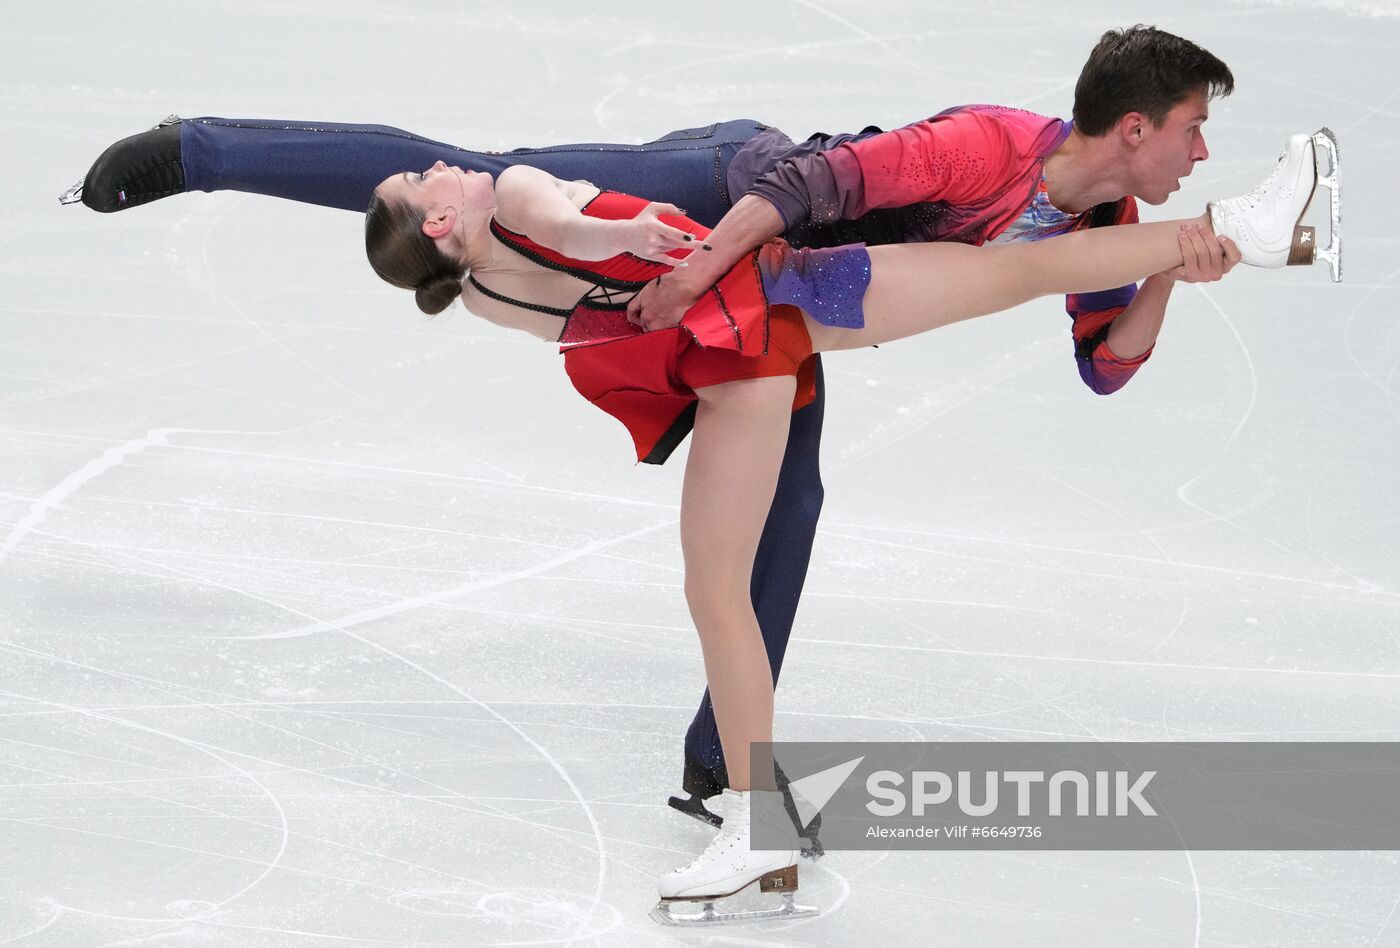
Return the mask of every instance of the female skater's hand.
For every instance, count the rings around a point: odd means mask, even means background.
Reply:
[[[694,248],[699,245],[696,236],[658,220],[661,214],[684,216],[684,211],[670,204],[653,202],[647,205],[631,220],[617,222],[622,235],[621,249],[641,258],[674,266],[686,266],[683,262],[666,255],[671,251]]]
[[[1218,237],[1208,228],[1199,224],[1183,224],[1179,233],[1179,240],[1184,262],[1182,266],[1166,271],[1163,275],[1171,279],[1188,283],[1213,282],[1220,279],[1240,262],[1241,254],[1236,244],[1228,237]]]

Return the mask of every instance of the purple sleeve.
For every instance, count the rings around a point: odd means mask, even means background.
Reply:
[[[788,230],[804,222],[823,224],[856,216],[841,204],[842,189],[838,186],[831,168],[822,154],[848,142],[859,140],[881,132],[878,128],[869,128],[857,135],[843,134],[809,139],[796,144],[778,129],[769,129],[749,141],[734,157],[726,174],[728,191],[735,198],[747,194],[755,194],[772,204],[784,221],[784,229]]]
[[[1066,297],[1066,307],[1074,322],[1072,330],[1075,342],[1075,355],[1081,379],[1095,394],[1110,395],[1122,388],[1151,355],[1152,348],[1132,359],[1119,358],[1108,345],[1107,336],[1112,322],[1135,298],[1137,286],[1130,284],[1115,290],[1071,295]]]
[[[1073,321],[1072,333],[1074,338],[1076,360],[1081,378],[1090,389],[1100,395],[1112,394],[1123,387],[1152,354],[1153,347],[1135,358],[1122,359],[1107,345],[1107,337],[1112,323],[1134,300],[1138,288],[1135,283],[1112,290],[1067,295],[1066,308]],[[1122,199],[1112,206],[1102,205],[1092,212],[1090,226],[1108,226],[1137,223],[1138,211],[1135,199],[1130,196]]]
[[[843,208],[834,176],[826,159],[820,154],[813,154],[781,162],[772,172],[756,181],[750,192],[768,200],[779,212],[787,229],[805,220],[814,224],[824,224],[854,216]]]

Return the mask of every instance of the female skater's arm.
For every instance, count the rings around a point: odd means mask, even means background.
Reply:
[[[659,221],[658,214],[683,215],[682,211],[670,204],[651,203],[632,220],[605,220],[585,216],[563,191],[564,183],[545,172],[528,166],[513,166],[500,173],[496,183],[496,218],[503,227],[526,235],[543,245],[577,260],[603,260],[624,252],[655,261],[674,264],[676,259],[664,255],[671,251],[696,247],[693,235]]]

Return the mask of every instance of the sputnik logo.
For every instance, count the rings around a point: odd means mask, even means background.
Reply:
[[[791,782],[789,787],[802,827],[806,828],[865,758],[862,756]]]

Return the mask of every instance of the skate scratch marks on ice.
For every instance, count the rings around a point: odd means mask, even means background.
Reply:
[[[1237,343],[1249,374],[1249,401],[1231,433],[1219,450],[1219,458],[1222,462],[1253,414],[1258,398],[1258,373],[1243,339],[1225,311],[1204,287],[1198,285],[1194,287],[1216,312]],[[1236,528],[1240,526],[1230,519],[1252,509],[1270,497],[1273,491],[1267,491],[1232,511],[1222,514],[1211,511],[1191,500],[1187,493],[1204,475],[1198,474],[1179,486],[1175,496],[1184,504],[1202,514],[1210,521],[1217,521]],[[1295,556],[1296,552],[1286,548],[1268,538],[1263,538],[1281,550]]]
[[[360,782],[324,771],[298,767],[286,760],[261,757],[248,752],[186,739],[166,731],[152,728],[110,715],[103,709],[82,709],[30,695],[22,696],[0,691],[0,696],[22,697],[48,705],[59,710],[27,713],[50,714],[81,714],[172,739],[212,756],[246,776],[269,796],[282,818],[282,843],[271,865],[250,856],[237,856],[213,851],[66,827],[66,831],[126,842],[138,841],[149,846],[201,855],[209,855],[262,865],[266,870],[248,886],[218,903],[201,903],[211,907],[195,915],[183,916],[177,919],[99,913],[47,900],[57,913],[46,925],[50,925],[66,912],[89,917],[123,921],[168,922],[202,921],[213,917],[224,906],[245,893],[275,868],[282,868],[281,860],[291,836],[330,844],[330,840],[313,835],[291,831],[280,801],[248,771],[225,759],[218,752],[231,754],[275,770],[279,773],[296,773],[364,790],[382,791],[381,785]],[[129,682],[139,682],[163,693],[172,694],[171,687],[192,688],[185,683],[176,684],[162,679],[122,672],[48,653],[12,642],[0,640],[0,649],[77,668]],[[168,711],[178,707],[202,708],[221,711],[244,721],[288,735],[300,741],[310,740],[307,735],[274,726],[265,721],[237,712],[240,707],[281,708],[290,705],[317,704],[321,702],[241,702],[229,704],[202,701],[186,705],[122,706],[122,711],[159,710]],[[354,847],[343,847],[355,852],[368,854],[416,869],[438,873],[464,883],[476,881],[469,877],[453,874],[442,869],[391,857],[385,853]],[[76,779],[76,785],[110,788],[141,781],[101,781]],[[463,796],[449,788],[419,777],[411,778],[443,791],[446,796]],[[406,777],[411,776],[386,762],[368,758],[359,758],[372,761],[390,771]],[[399,794],[400,799],[412,799],[437,804],[442,802],[433,797]],[[253,819],[219,813],[222,817],[242,819],[260,828],[272,828]],[[493,817],[521,822],[531,822],[493,810]],[[181,779],[228,779],[223,774]],[[141,797],[150,797],[137,790],[123,790]],[[218,695],[223,693],[194,688],[201,693]],[[478,705],[483,704],[469,696],[463,696]],[[196,805],[195,809],[205,812],[214,812]],[[348,753],[345,748],[332,748],[341,753]],[[378,701],[352,703],[378,704]],[[315,740],[321,746],[332,746]]]
[[[289,823],[286,812],[276,795],[252,773],[218,752],[227,748],[214,748],[201,742],[183,737],[173,732],[151,727],[104,712],[46,699],[33,695],[22,695],[10,692],[0,692],[0,696],[36,702],[69,713],[168,739],[211,757],[232,771],[242,776],[265,795],[277,812],[278,820],[277,830],[280,834],[277,852],[258,875],[246,885],[216,903],[212,903],[207,911],[177,919],[127,916],[91,912],[54,902],[60,914],[67,912],[99,918],[164,923],[173,925],[212,918],[222,909],[258,886],[281,866],[290,837]],[[4,643],[18,651],[31,651],[12,643]],[[76,664],[60,658],[67,664]]]
[[[389,648],[349,631],[342,626],[339,631],[368,648],[374,649],[398,661],[479,707],[516,735],[534,751],[556,772],[576,800],[588,822],[597,853],[597,876],[592,900],[574,935],[567,944],[585,936],[602,900],[606,880],[607,852],[600,825],[588,799],[566,769],[548,750],[490,704],[483,701],[410,659]],[[653,527],[614,540],[591,545],[577,552],[579,556],[594,548],[621,542],[657,528]],[[605,931],[592,934],[602,935]]]
[[[810,0],[796,0],[797,5],[805,7],[828,18],[839,25],[844,27],[863,40],[874,45],[905,66],[910,75],[922,78],[926,77],[926,65],[916,61],[880,36],[869,32],[853,22]],[[902,35],[895,33],[897,37],[903,39]]]
[[[344,461],[331,458],[296,455],[282,452],[272,453],[209,447],[188,447],[187,451],[231,455],[241,460],[247,458],[268,459],[378,474],[401,475],[503,490],[633,506],[649,507],[679,512],[679,504],[645,500],[624,495],[600,493],[521,483],[516,479],[505,481],[422,468]],[[0,434],[12,433],[0,428]]]
[[[31,507],[29,512],[11,531],[0,548],[0,564],[4,563],[10,554],[27,535],[44,522],[49,511],[61,507],[63,501],[85,485],[112,468],[120,465],[129,457],[139,453],[152,446],[168,446],[170,436],[180,434],[243,435],[276,436],[288,432],[255,432],[239,431],[159,428],[150,430],[146,435],[105,451],[102,455],[66,477],[57,485],[44,493]]]
[[[1216,672],[1228,674],[1253,673],[1269,675],[1330,677],[1352,679],[1400,680],[1400,673],[1253,666],[1196,664],[1183,662],[1148,662],[1136,660],[1012,652],[1001,652],[895,644],[828,638],[818,638],[793,636],[790,642],[808,645],[819,645],[901,652],[912,652],[949,655],[972,658],[1035,661],[1155,669],[1179,669],[1195,672]]]
[[[1269,478],[1270,488],[1235,509],[1219,513],[1210,510],[1192,500],[1189,495],[1191,488],[1205,475],[1196,475],[1178,487],[1176,496],[1181,502],[1204,515],[1210,521],[1216,521],[1237,530],[1241,530],[1300,561],[1306,559],[1302,553],[1258,531],[1242,527],[1235,518],[1259,506],[1273,496],[1273,477]],[[1249,372],[1250,391],[1249,402],[1234,429],[1219,450],[1219,458],[1223,461],[1254,413],[1258,398],[1258,373],[1244,340],[1222,307],[1204,286],[1196,285],[1196,290],[1215,310],[1236,340]],[[1366,589],[1377,585],[1323,556],[1328,565],[1354,581],[1357,589]],[[1178,527],[1196,525],[1188,523],[1174,525]]]
[[[555,568],[622,544],[660,529],[674,526],[675,521],[668,520],[612,539],[597,541],[567,552],[523,570],[462,584],[422,596],[403,599],[371,609],[295,629],[250,636],[235,636],[231,638],[242,640],[284,639],[311,635],[320,632],[339,631],[425,606],[432,605],[494,588],[551,571]]]
[[[563,765],[543,746],[492,706],[408,658],[383,645],[349,631],[353,626],[429,604],[497,586],[548,571],[553,568],[626,542],[665,527],[673,526],[675,521],[668,520],[609,540],[596,541],[527,569],[486,580],[465,584],[425,596],[406,599],[377,608],[295,630],[245,638],[261,639],[300,636],[322,631],[339,631],[365,646],[382,652],[480,707],[528,745],[556,772],[575,798],[587,819],[594,840],[598,858],[597,879],[591,903],[576,931],[575,938],[585,937],[602,900],[606,877],[607,853],[600,826],[587,798]]]
[[[934,537],[949,537],[959,540],[971,540],[990,545],[1138,563],[1154,566],[1165,565],[1184,570],[1201,571],[1231,576],[1300,585],[1395,599],[1400,595],[1364,580],[1362,586],[1323,580],[1173,559],[1060,545],[999,539],[987,539],[933,531],[894,530],[858,524],[864,530],[876,532],[913,533],[917,536]],[[896,548],[923,554],[933,554],[939,551],[921,546],[878,539],[859,533],[841,534],[828,531],[825,535],[852,541]],[[1123,578],[1119,573],[1043,563],[1035,566],[1039,570],[1077,576],[1115,580]],[[956,553],[957,558],[974,562],[1021,567],[1022,561],[963,553]],[[1168,585],[1181,585],[1181,580],[1166,580],[1149,576],[1138,576],[1136,581]],[[822,596],[831,594],[817,592],[809,595]],[[882,598],[863,596],[859,598]]]

